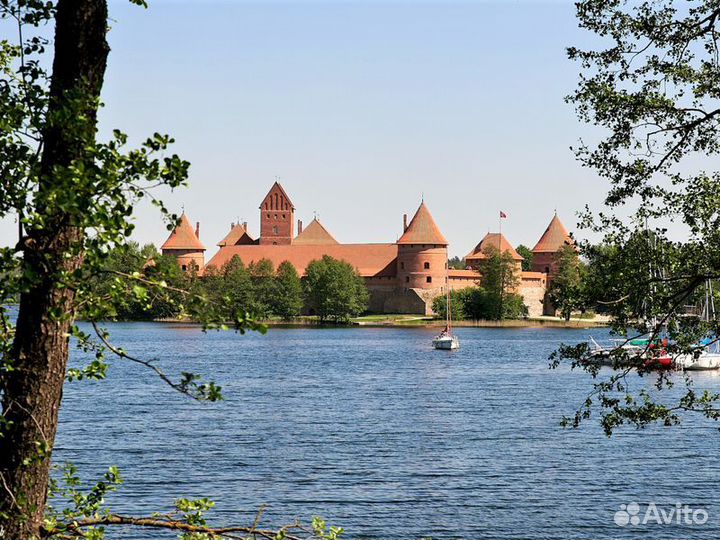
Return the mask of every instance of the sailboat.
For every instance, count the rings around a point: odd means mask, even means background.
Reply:
[[[460,345],[457,336],[453,335],[452,328],[451,305],[448,271],[448,265],[446,262],[445,290],[446,288],[446,325],[443,331],[433,339],[432,344],[435,349],[444,350],[449,350],[458,349]]]
[[[675,360],[675,363],[678,368],[690,371],[703,371],[716,370],[720,369],[720,351],[717,340],[711,338],[707,338],[698,344],[698,348],[689,353],[679,355]],[[705,299],[701,318],[704,322],[708,322],[715,317],[715,311],[713,290],[711,281],[707,280],[705,284]],[[714,343],[713,350],[709,347]]]

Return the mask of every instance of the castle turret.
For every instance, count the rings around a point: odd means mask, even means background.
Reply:
[[[565,245],[575,245],[567,230],[556,213],[538,242],[532,250],[533,254],[532,271],[548,273],[551,277],[555,272],[555,254]]]
[[[488,232],[484,238],[465,257],[466,264],[476,270],[482,271],[482,266],[485,260],[489,258],[488,254],[492,249],[503,254],[508,253],[515,262],[515,271],[519,273],[521,270],[523,258],[511,245],[502,233],[492,233]]]
[[[398,247],[397,274],[400,286],[408,288],[425,289],[432,289],[444,287],[447,261],[447,241],[438,228],[427,207],[423,202],[397,242]]]
[[[180,218],[180,222],[171,233],[165,243],[161,246],[162,254],[175,257],[182,270],[185,272],[193,270],[200,273],[204,270],[204,253],[206,249],[199,239],[199,221],[194,231],[190,221],[184,212]]]
[[[260,206],[260,233],[259,244],[264,245],[290,245],[294,236],[294,206],[282,187],[278,182],[275,182],[266,196],[263,200]]]

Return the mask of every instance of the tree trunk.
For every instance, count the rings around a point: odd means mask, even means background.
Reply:
[[[75,293],[72,288],[61,287],[59,282],[62,272],[72,272],[81,266],[83,258],[81,247],[84,233],[70,214],[54,206],[51,198],[41,197],[53,190],[54,175],[72,163],[84,160],[86,145],[94,141],[98,98],[101,90],[109,48],[106,41],[107,7],[105,0],[59,0],[56,13],[55,46],[47,125],[44,132],[38,192],[38,211],[47,219],[43,230],[29,230],[23,242],[25,274],[35,276],[21,297],[15,337],[10,360],[13,368],[2,376],[2,409],[6,423],[0,445],[0,538],[11,540],[26,540],[40,536],[47,496],[51,453],[55,439],[69,349],[68,333],[73,322]]]

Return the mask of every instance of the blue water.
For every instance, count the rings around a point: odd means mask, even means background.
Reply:
[[[208,497],[216,501],[215,522],[250,524],[260,504],[269,505],[262,522],[269,527],[317,515],[346,529],[348,538],[386,539],[437,538],[632,538],[641,533],[657,538],[720,538],[720,506],[715,496],[720,478],[717,424],[694,417],[673,428],[622,429],[608,440],[594,422],[572,431],[558,427],[562,414],[572,414],[590,389],[590,376],[564,369],[549,371],[547,357],[558,344],[606,336],[605,330],[513,329],[458,329],[463,348],[452,352],[431,350],[432,329],[273,329],[267,334],[202,333],[192,326],[134,323],[110,325],[113,340],[135,355],[155,359],[167,372],[194,371],[210,375],[224,388],[225,402],[202,405],[173,392],[143,367],[115,360],[106,381],[69,383],[66,388],[55,460],[75,462],[86,479],[100,475],[108,465],[119,465],[126,482],[109,500],[114,511],[139,515],[170,509],[174,497]],[[706,509],[711,518],[702,526],[671,525],[617,526],[612,519],[620,505],[632,502],[671,506],[678,502]],[[699,387],[720,390],[719,377],[701,373],[693,375]],[[108,538],[150,538],[152,533],[111,530]],[[652,387],[652,377],[633,381],[635,388]]]

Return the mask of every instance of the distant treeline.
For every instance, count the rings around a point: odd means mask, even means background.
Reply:
[[[174,258],[161,255],[153,245],[140,247],[136,242],[107,254],[106,272],[92,278],[93,289],[102,296],[120,298],[101,313],[92,313],[95,319],[116,320],[148,320],[178,318],[187,315],[189,303],[204,303],[228,321],[250,314],[254,319],[264,320],[274,318],[289,320],[303,313],[315,315],[322,321],[342,322],[367,310],[369,294],[363,280],[351,265],[328,256],[311,262],[308,266],[305,279],[301,279],[293,265],[285,260],[275,269],[271,261],[263,259],[246,266],[237,255],[220,268],[208,267],[202,277],[192,272],[183,273]],[[163,294],[152,294],[153,287],[143,287],[143,281],[163,282]],[[111,289],[126,288],[130,293],[126,295],[110,295]],[[91,306],[85,306],[85,315],[90,315]]]

